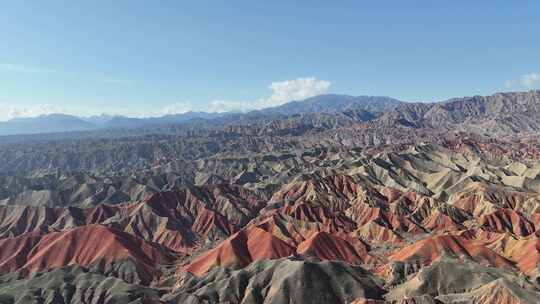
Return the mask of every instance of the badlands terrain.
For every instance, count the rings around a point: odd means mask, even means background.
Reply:
[[[202,114],[135,120],[117,117],[98,124],[53,115],[13,122],[0,126],[4,134],[31,133],[54,120],[50,131],[62,131],[77,124],[83,127],[74,132],[0,136],[0,303],[85,303],[184,303],[285,304],[312,303],[399,304],[464,303],[540,303],[540,90],[459,98],[437,103],[408,103],[384,97],[325,95],[249,113]]]

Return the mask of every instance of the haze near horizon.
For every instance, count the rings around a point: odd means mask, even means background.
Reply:
[[[540,88],[539,40],[534,38],[540,25],[537,15],[540,5],[537,1],[520,1],[519,5],[506,1],[454,1],[435,4],[431,1],[398,2],[392,1],[367,2],[345,1],[338,4],[277,1],[271,3],[201,1],[181,4],[175,1],[162,1],[157,5],[142,1],[97,1],[90,3],[67,1],[18,1],[3,5],[0,15],[1,38],[0,55],[0,121],[18,117],[30,117],[53,113],[87,116],[105,114],[135,117],[148,117],[197,111],[215,112],[244,111],[269,107],[326,93],[357,95],[390,96],[401,100],[429,102],[455,97],[490,94],[501,91],[521,91]]]

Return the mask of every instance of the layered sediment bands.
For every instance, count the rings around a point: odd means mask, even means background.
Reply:
[[[535,232],[535,225],[518,212],[514,211],[510,209],[500,209],[492,213],[482,216],[479,221],[482,226],[487,230],[497,232],[509,232],[515,235],[520,237],[524,237],[530,235]]]
[[[540,271],[539,267],[540,261],[540,239],[536,238],[529,238],[531,239],[521,240],[515,241],[508,245],[503,247],[502,253],[508,256],[517,263],[516,266],[523,272],[531,275],[536,276],[540,275]],[[505,242],[502,239],[501,242]]]
[[[535,244],[531,241],[517,245],[503,240],[504,236],[516,241],[536,240],[536,228],[538,204],[538,193],[532,188],[519,188],[506,177],[529,174],[534,166],[513,162],[494,165],[477,156],[465,156],[434,145],[420,145],[398,153],[394,152],[377,154],[357,162],[355,166],[347,165],[330,172],[312,174],[282,186],[277,190],[258,216],[253,219],[243,231],[258,227],[293,248],[287,256],[320,260],[343,261],[350,265],[361,265],[386,280],[384,287],[389,292],[386,299],[364,298],[367,302],[394,303],[446,303],[447,299],[476,299],[469,293],[475,290],[478,300],[498,295],[480,295],[483,286],[501,277],[531,291],[534,298],[536,290]],[[190,264],[178,272],[184,283],[191,267],[198,280],[210,275],[215,271],[240,271],[255,264],[258,260],[236,252],[232,264],[218,262],[221,258],[219,254],[201,255],[199,264]],[[518,255],[511,248],[521,246],[533,254]],[[448,280],[458,281],[464,277],[466,287],[452,286]],[[403,289],[412,290],[401,297],[392,298],[393,293]],[[479,277],[466,277],[464,272],[480,271]],[[442,273],[455,269],[457,273],[446,278]],[[279,259],[279,254],[273,254],[261,260]],[[435,276],[441,280],[434,285],[428,285]],[[456,267],[460,262],[470,266],[463,269]],[[216,248],[230,248],[226,241]],[[446,261],[453,258],[456,262]]]
[[[20,206],[0,206],[0,235],[4,237],[18,236],[24,233],[43,233],[68,229],[91,224],[100,224],[122,230],[138,237],[158,243],[177,251],[185,251],[196,246],[201,241],[222,239],[233,233],[248,222],[262,206],[260,201],[253,195],[237,186],[207,186],[189,188],[172,192],[162,192],[151,196],[139,202],[110,205],[102,204],[95,207],[85,208],[72,207],[68,208],[59,208]]]
[[[351,234],[369,243],[378,245],[385,244],[400,244],[405,240],[398,233],[386,227],[379,224],[374,221],[367,223],[356,230]]]
[[[370,258],[367,251],[368,251],[366,246],[361,247],[357,246],[355,247],[345,240],[337,236],[332,235],[326,232],[322,231],[316,233],[311,237],[298,245],[297,249],[297,253],[304,255],[317,257],[322,260],[344,261],[350,264],[361,264],[365,262]]]
[[[255,227],[251,227],[235,234],[215,248],[209,251],[196,259],[184,269],[193,274],[201,276],[214,267],[221,266],[236,269],[244,267],[255,261],[270,259],[275,259],[288,256],[294,254],[294,248],[262,229]]]
[[[390,260],[395,261],[407,262],[412,264],[429,265],[440,258],[444,255],[471,260],[477,263],[489,266],[512,269],[513,263],[485,246],[483,242],[468,240],[460,236],[446,235],[441,236],[429,237],[404,248],[394,253],[390,256]]]
[[[0,263],[0,272],[4,274],[19,271],[29,274],[70,265],[78,265],[87,267],[98,264],[106,272],[114,268],[116,264],[126,261],[133,264],[138,278],[141,282],[148,283],[159,274],[156,270],[156,266],[162,264],[170,264],[178,257],[171,251],[163,247],[149,243],[124,232],[98,225],[90,225],[61,232],[53,232],[41,235],[26,234],[12,238],[1,239],[0,244],[2,251]]]
[[[306,303],[352,303],[488,303],[499,300],[509,303],[535,303],[540,291],[540,214],[539,165],[531,158],[526,161],[506,150],[499,141],[477,141],[473,138],[456,139],[446,146],[430,143],[396,145],[368,150],[319,149],[293,150],[286,153],[220,155],[157,166],[134,177],[137,182],[119,183],[100,174],[91,179],[89,173],[49,175],[4,178],[0,211],[0,302],[15,303],[23,298],[35,303],[128,303],[136,300],[141,303]],[[105,183],[130,195],[127,201],[86,200]],[[21,192],[51,190],[60,192],[65,194],[22,203]],[[133,193],[148,193],[144,198],[131,199]],[[153,190],[137,192],[141,183]],[[533,146],[527,146],[529,151],[523,155],[534,155]],[[83,183],[87,189],[74,196]],[[54,204],[56,197],[69,197]]]

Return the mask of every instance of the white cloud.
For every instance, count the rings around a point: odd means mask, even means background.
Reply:
[[[313,77],[309,77],[305,78],[300,78],[293,80],[278,82],[273,82],[269,87],[271,94],[268,98],[263,98],[253,101],[238,101],[216,100],[212,102],[209,111],[214,112],[241,111],[245,112],[250,110],[254,110],[278,106],[294,100],[301,100],[321,94],[327,93],[331,85],[329,81],[317,79]]]
[[[280,82],[275,82],[270,85],[270,89],[272,90],[272,95],[261,103],[266,107],[278,106],[290,101],[297,100],[301,100],[328,92],[331,84],[329,81],[319,80],[313,77],[307,78],[297,78],[299,79]]]
[[[126,113],[124,109],[117,111],[113,111],[108,113],[118,112],[118,115],[127,115],[133,117],[143,117],[168,115],[185,113],[191,111],[220,112],[240,111],[244,112],[271,107],[278,106],[293,100],[301,100],[328,92],[331,84],[329,81],[321,80],[311,77],[271,83],[269,87],[270,91],[270,96],[250,101],[218,100],[212,101],[207,107],[193,106],[193,104],[188,102],[180,102],[169,105],[161,109],[157,108],[155,112],[131,113]],[[55,113],[78,113],[78,115],[95,115],[91,109],[76,109],[71,107],[69,112],[64,108],[48,104],[42,104],[31,106],[22,106],[5,103],[0,103],[0,121],[7,120],[18,117],[33,117]],[[114,80],[110,83],[126,83],[123,81],[118,81]],[[6,67],[5,64],[0,64],[0,69]]]
[[[226,112],[237,111],[246,112],[253,109],[252,104],[251,106],[252,103],[244,101],[237,101],[219,100],[215,100],[210,103],[210,106],[208,110],[210,112],[221,113]]]
[[[187,103],[177,103],[166,106],[162,109],[159,114],[163,115],[167,115],[182,114],[187,112],[192,111],[192,107]]]
[[[48,104],[43,104],[31,106],[20,106],[16,105],[0,104],[1,111],[0,112],[0,121],[3,121],[19,117],[36,117],[42,115],[46,115],[56,113],[66,113],[64,108]]]
[[[516,80],[507,80],[504,85],[506,89],[512,89],[518,87],[518,88],[531,89],[536,89],[540,88],[540,74],[538,73],[533,72],[528,74],[523,75]]]

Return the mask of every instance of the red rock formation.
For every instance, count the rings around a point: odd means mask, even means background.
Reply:
[[[390,256],[390,260],[395,261],[408,261],[423,265],[429,265],[434,261],[438,259],[444,254],[451,255],[460,258],[467,258],[479,263],[497,267],[502,267],[513,268],[513,263],[485,246],[483,242],[477,241],[469,240],[464,237],[452,235],[442,235],[427,238],[419,241],[396,252]]]
[[[479,228],[477,229],[473,229],[463,230],[458,232],[454,232],[452,233],[463,237],[470,240],[474,240],[483,242],[485,244],[490,244],[496,242],[507,235],[508,234],[488,231]]]
[[[443,213],[439,210],[435,210],[422,224],[423,227],[431,231],[442,232],[464,230],[465,228],[464,226],[457,222],[451,217],[448,215]]]
[[[412,220],[410,216],[402,215],[397,215],[389,211],[385,211],[378,207],[374,208],[364,204],[359,204],[354,206],[354,211],[348,214],[357,215],[355,216],[351,216],[358,226],[362,226],[373,221],[378,223],[380,225],[397,232],[401,232],[420,233],[425,230]]]
[[[0,239],[0,246],[1,250],[0,257],[0,272],[4,273],[22,270],[29,272],[35,272],[70,265],[88,266],[98,262],[108,266],[119,261],[130,259],[142,270],[150,275],[156,272],[154,266],[158,264],[166,264],[174,261],[174,255],[163,248],[153,245],[124,232],[99,225],[89,225],[70,230],[45,234],[45,235],[26,234],[13,238]]]
[[[540,263],[540,239],[533,238],[535,239],[521,240],[518,241],[513,244],[512,248],[508,248],[505,250],[509,253],[509,258],[516,262],[518,267],[521,271],[525,273],[530,274],[538,270],[537,268]]]
[[[522,215],[520,213],[510,209],[500,209],[492,213],[484,215],[479,219],[479,223],[485,228],[490,231],[499,232],[509,232],[521,237],[522,236],[527,236],[535,232],[535,228],[533,223],[528,220]]]
[[[297,250],[298,253],[303,255],[314,256],[324,260],[331,260],[344,261],[351,264],[359,264],[363,263],[368,259],[367,248],[355,249],[350,243],[343,239],[323,231],[322,231],[315,234],[310,238],[298,245]]]
[[[349,219],[343,212],[333,212],[323,206],[316,206],[308,202],[299,202],[293,205],[286,205],[278,211],[284,214],[303,221],[320,223],[328,229],[335,232],[340,231],[352,231],[356,228],[356,224]]]
[[[185,268],[186,271],[199,276],[207,272],[215,266],[232,267],[243,267],[254,261],[268,259],[275,259],[292,255],[295,251],[293,247],[264,230],[256,227],[250,227],[235,234],[228,238],[215,248],[205,253],[196,259]]]
[[[377,244],[391,243],[392,244],[398,244],[402,243],[403,239],[400,235],[394,232],[394,231],[383,226],[374,221],[373,221],[364,225],[353,232],[353,235],[365,240],[370,243]]]
[[[351,207],[347,212],[348,216],[359,226],[362,226],[377,219],[382,217],[382,209],[379,207],[372,207],[368,205],[363,203],[359,203]]]

